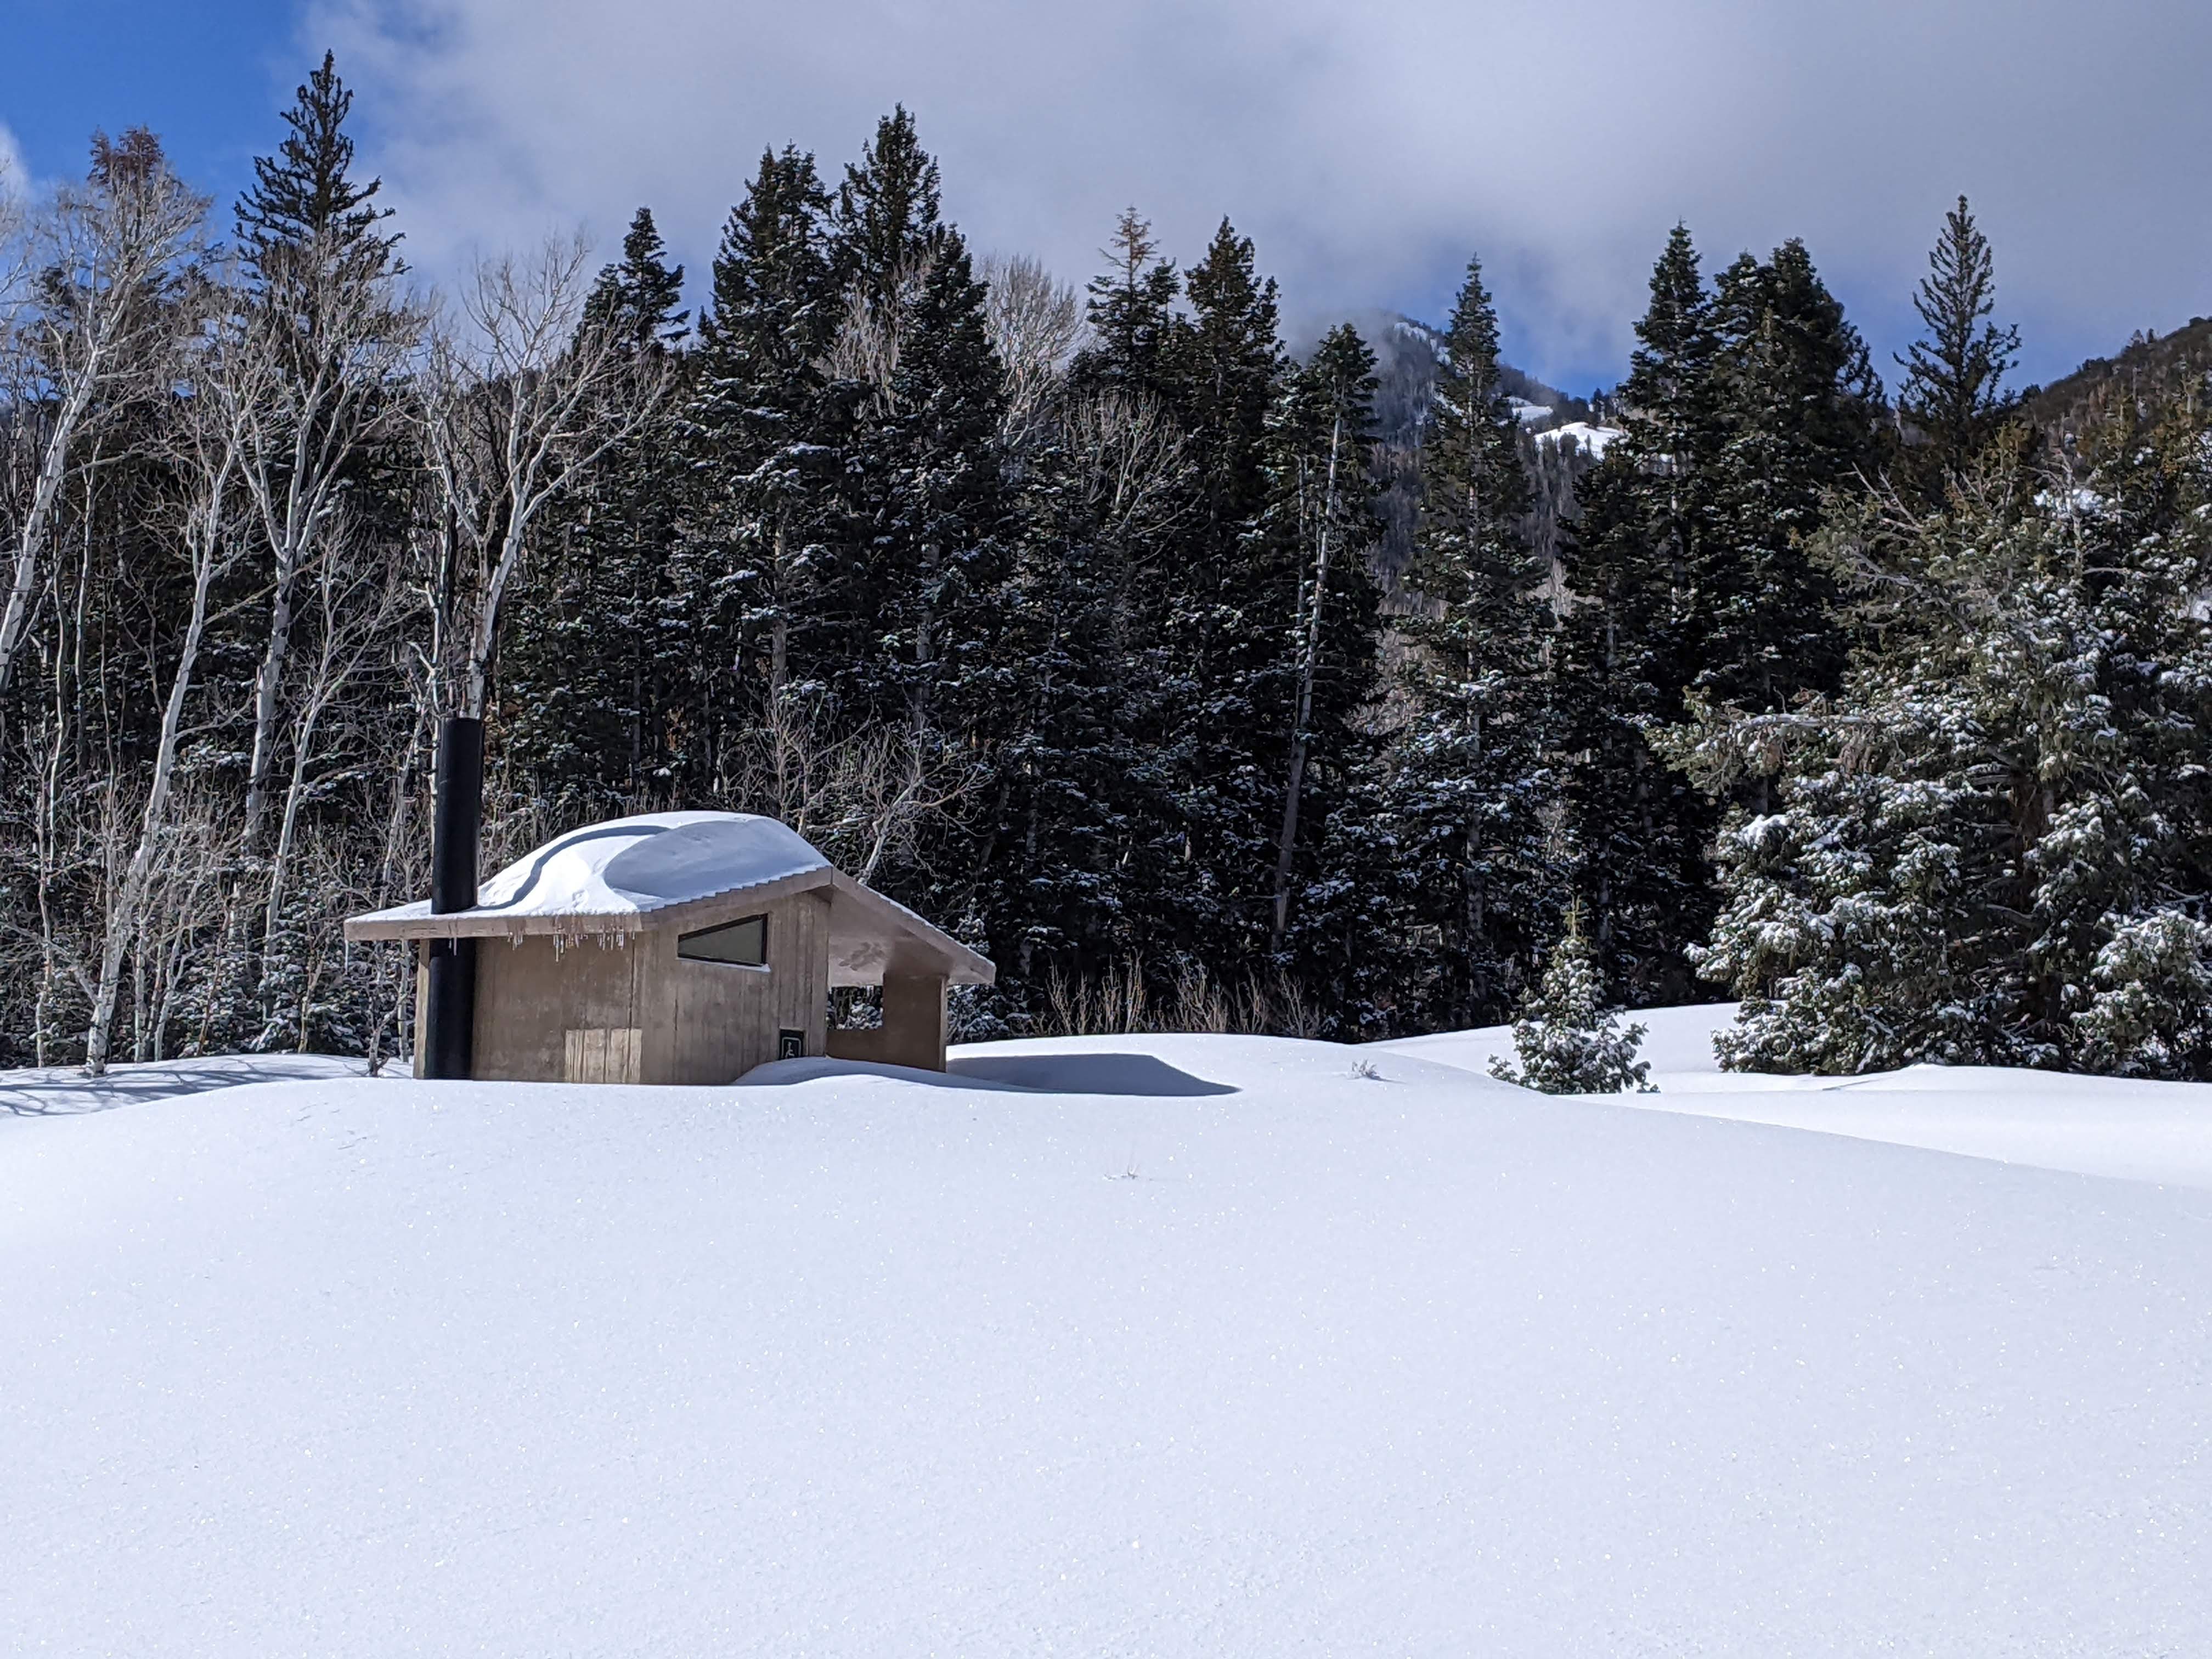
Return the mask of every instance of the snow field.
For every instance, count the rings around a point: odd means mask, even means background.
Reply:
[[[1545,1100],[1414,1054],[1258,1039],[1148,1036],[967,1049],[950,1081],[794,1061],[726,1091],[296,1079],[0,1123],[0,1331],[7,1332],[0,1648],[76,1653],[2154,1655],[2206,1650],[2212,1196],[1613,1103]]]
[[[1651,1063],[1652,1095],[1612,1097],[1624,1105],[1800,1128],[2051,1169],[2212,1190],[2212,1085],[2124,1080],[2002,1068],[1921,1066],[1859,1077],[1775,1076],[1720,1072],[1713,1055],[1712,1036],[1734,1020],[1735,1004],[1641,1011],[1625,1017],[1649,1026],[1638,1055]],[[1514,1054],[1511,1028],[1501,1026],[1372,1045],[1374,1050],[1419,1057],[1486,1074],[1492,1056]]]

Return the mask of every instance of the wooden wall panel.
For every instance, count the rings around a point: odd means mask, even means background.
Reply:
[[[674,927],[556,947],[551,937],[483,940],[478,948],[475,1073],[478,1078],[533,1080],[634,1080],[658,1084],[724,1084],[775,1056],[781,1030],[803,1031],[807,1054],[826,1053],[830,898],[823,891],[805,891],[769,903],[769,965],[763,969],[680,958]],[[607,1043],[629,1042],[617,1064]],[[626,1031],[635,1037],[590,1036]]]
[[[639,941],[570,943],[556,952],[552,938],[533,935],[517,943],[487,938],[478,945],[473,1073],[477,1078],[558,1081],[567,1075],[567,1033],[573,1030],[611,1030],[640,1027]]]

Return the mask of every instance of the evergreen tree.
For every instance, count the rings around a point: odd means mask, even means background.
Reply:
[[[1513,1027],[1518,1066],[1499,1059],[1492,1061],[1490,1073],[1499,1079],[1551,1094],[1614,1093],[1648,1089],[1649,1064],[1633,1059],[1647,1028],[1639,1023],[1621,1029],[1617,1011],[1607,1007],[1601,972],[1577,915],[1570,914],[1567,930],[1553,950],[1539,987],[1528,998]]]
[[[1684,589],[1703,549],[1711,467],[1721,441],[1714,362],[1719,346],[1714,304],[1706,289],[1687,226],[1677,223],[1654,268],[1646,313],[1636,328],[1639,346],[1632,353],[1630,372],[1613,394],[1628,416],[1627,443],[1620,448],[1612,477],[1641,473],[1662,482],[1648,491],[1657,516],[1654,532],[1672,589]]]
[[[999,749],[990,832],[976,861],[979,905],[988,917],[1003,996],[1030,1002],[1055,978],[1072,986],[1110,977],[1154,943],[1156,849],[1175,816],[1167,777],[1146,737],[1159,726],[1158,660],[1144,606],[1158,562],[1189,504],[1190,471],[1181,436],[1158,404],[1116,391],[1067,396],[1024,469],[1019,517],[1023,529],[1009,616],[1016,712]]]
[[[1655,267],[1630,374],[1616,395],[1624,431],[1579,484],[1581,512],[1564,552],[1571,598],[1559,627],[1555,705],[1565,768],[1560,793],[1577,895],[1605,979],[1636,1006],[1683,1000],[1695,990],[1686,948],[1705,936],[1711,909],[1705,848],[1718,817],[1686,777],[1654,752],[1649,733],[1682,717],[1684,690],[1699,667],[1693,623],[1697,578],[1713,533],[1715,470],[1723,439],[1715,367],[1718,347],[1711,304],[1688,231],[1678,224]]]
[[[1626,434],[1582,483],[1583,510],[1568,570],[1578,599],[1564,631],[1563,702],[1571,756],[1567,810],[1601,959],[1636,1002],[1680,1000],[1692,991],[1687,948],[1704,935],[1713,906],[1707,851],[1720,811],[1651,749],[1650,735],[1702,705],[1780,710],[1836,685],[1845,651],[1832,577],[1806,550],[1832,498],[1870,469],[1881,398],[1862,343],[1798,242],[1787,243],[1765,261],[1743,255],[1705,293],[1686,234],[1678,227],[1660,261],[1632,373],[1622,386]],[[1755,804],[1772,786],[1753,769],[1734,786]]]
[[[1420,510],[1407,581],[1421,605],[1400,627],[1416,648],[1401,678],[1413,713],[1397,740],[1386,790],[1408,931],[1432,927],[1442,947],[1401,980],[1403,1017],[1443,1030],[1485,1024],[1508,1007],[1537,942],[1552,933],[1556,874],[1547,849],[1553,742],[1547,663],[1553,614],[1542,590],[1547,575],[1521,532],[1530,497],[1516,417],[1500,380],[1498,322],[1477,262],[1471,261],[1449,324],[1419,453]]]
[[[249,284],[233,319],[252,357],[274,371],[256,393],[240,466],[255,554],[237,580],[253,594],[219,626],[219,647],[253,683],[234,744],[246,765],[239,835],[242,882],[260,888],[258,983],[243,975],[238,995],[258,1000],[256,1048],[292,1048],[311,1015],[316,901],[299,889],[299,852],[331,792],[313,787],[319,766],[343,764],[329,744],[328,693],[302,687],[302,665],[360,666],[338,643],[352,619],[301,602],[305,587],[359,579],[362,550],[402,540],[418,459],[402,406],[406,353],[419,337],[420,314],[397,292],[398,237],[382,228],[390,210],[376,205],[380,181],[354,179],[354,142],[344,128],[354,100],[327,52],[283,115],[287,131],[275,155],[255,158],[254,180],[235,204],[235,222]],[[369,764],[379,737],[398,728],[390,718],[351,727],[351,765]],[[241,904],[226,961],[251,963],[256,952],[236,931],[253,926]]]
[[[2011,407],[2001,385],[2020,348],[2017,327],[1990,322],[1994,308],[1994,263],[1990,246],[1962,195],[1946,216],[1942,231],[1929,255],[1929,273],[1918,283],[1914,303],[1927,334],[1897,361],[1907,374],[1899,397],[1899,413],[1922,442],[1906,469],[1937,488],[1967,467],[1990,440]]]
[[[1113,390],[1164,400],[1170,396],[1170,378],[1182,324],[1172,311],[1182,283],[1171,261],[1154,258],[1158,250],[1149,223],[1131,207],[1119,217],[1107,255],[1111,265],[1088,283],[1091,341],[1070,368],[1070,386],[1078,392]]]
[[[844,308],[830,354],[839,428],[836,535],[842,555],[829,609],[848,627],[853,650],[822,665],[841,729],[893,728],[903,733],[908,767],[961,769],[988,795],[991,760],[1018,707],[1013,626],[1013,499],[1000,443],[1007,388],[986,323],[986,295],[961,233],[939,217],[938,166],[920,145],[911,118],[902,108],[881,121],[859,165],[849,167],[830,216],[830,268],[844,280]],[[951,844],[916,848],[915,868],[930,870],[927,887],[905,890],[939,913],[969,918],[980,878],[976,860],[988,841],[946,823]]]
[[[1162,873],[1159,933],[1148,941],[1149,954],[1165,967],[1184,959],[1206,963],[1219,980],[1234,981],[1266,948],[1273,918],[1273,877],[1283,800],[1284,751],[1294,711],[1283,643],[1297,615],[1301,560],[1281,535],[1257,532],[1268,501],[1270,416],[1288,366],[1278,332],[1278,289],[1255,274],[1253,245],[1224,222],[1185,283],[1193,316],[1178,335],[1171,405],[1186,434],[1194,473],[1194,502],[1168,568],[1161,571],[1158,601],[1162,726],[1148,735],[1173,787],[1177,817],[1153,860]]]
[[[562,819],[606,811],[636,811],[666,803],[676,793],[675,741],[692,638],[678,627],[672,551],[678,538],[684,480],[672,414],[603,458],[587,483],[563,506],[552,539],[553,551],[518,593],[507,636],[505,684],[517,757],[526,757],[528,774]],[[679,307],[684,270],[670,264],[651,212],[641,207],[625,236],[623,259],[602,270],[586,303],[580,327],[614,336],[624,353],[659,356],[674,352],[687,331],[688,314]]]
[[[949,228],[940,237],[908,315],[884,410],[864,426],[854,449],[862,477],[878,487],[872,499],[877,634],[902,691],[906,716],[915,729],[988,730],[1003,704],[1012,665],[1000,654],[1008,506],[995,444],[1003,399],[1003,375],[984,326],[984,286],[975,279],[964,241]]]
[[[984,292],[960,234],[939,218],[939,167],[921,146],[912,118],[902,106],[881,121],[860,163],[849,167],[831,213],[830,267],[843,283],[846,307],[832,352],[848,424],[841,490],[852,563],[846,601],[854,607],[865,654],[842,678],[852,715],[902,720],[919,731],[957,716],[941,699],[981,692],[969,673],[981,672],[1004,552],[1004,485],[994,447],[1004,384],[984,321]]]
[[[1717,788],[1751,768],[1780,767],[1771,810],[1735,814],[1720,845],[1727,902],[1700,967],[1744,1000],[1739,1028],[1723,1042],[1729,1063],[1762,1070],[1856,1072],[1925,1061],[2015,1065],[2119,1064],[2118,1044],[2140,1042],[2146,1067],[2185,1072],[2202,1064],[2192,1019],[2175,998],[2195,977],[2196,925],[2208,884],[2207,781],[2192,752],[2212,719],[2206,636],[2188,599],[2212,583],[2212,539],[2205,530],[2202,413],[2185,405],[2148,430],[2129,415],[2092,442],[2099,455],[2085,486],[2063,477],[2022,485],[2018,457],[1993,452],[1937,511],[1869,502],[1829,528],[1820,545],[1850,593],[1856,648],[1840,695],[1787,713],[1711,717],[1684,755]]]
[[[711,303],[702,319],[686,422],[691,515],[678,552],[680,611],[667,619],[672,629],[694,629],[690,775],[722,792],[766,735],[767,810],[787,817],[796,810],[789,744],[817,716],[832,666],[863,648],[853,611],[831,606],[856,556],[844,544],[838,495],[847,422],[832,394],[825,362],[842,319],[828,228],[830,202],[811,155],[789,147],[765,152],[744,197],[730,213],[713,267]]]
[[[2212,924],[2180,908],[2163,908],[2118,922],[2092,962],[2089,1000],[2071,1022],[2081,1045],[2075,1058],[2085,1069],[2102,1074],[2176,1079],[2212,1078]]]
[[[239,244],[254,273],[264,285],[304,284],[311,288],[316,270],[335,271],[357,281],[399,270],[396,251],[399,235],[379,230],[392,210],[375,204],[381,179],[359,183],[351,175],[355,142],[343,128],[354,99],[336,73],[334,55],[326,52],[324,61],[296,92],[295,105],[283,114],[289,131],[275,155],[254,160],[255,181],[240,199],[236,211]]]
[[[1691,682],[1702,699],[1761,709],[1788,708],[1802,693],[1832,690],[1842,667],[1844,637],[1834,616],[1835,586],[1803,545],[1822,522],[1826,496],[1870,468],[1879,398],[1863,345],[1815,271],[1802,243],[1792,240],[1762,264],[1745,255],[1717,284],[1714,396],[1721,441],[1709,468],[1710,525],[1689,565],[1694,589],[1689,621],[1698,662]]]
[[[833,271],[840,287],[864,303],[880,307],[897,304],[904,289],[921,280],[921,266],[946,229],[941,219],[941,179],[937,161],[921,148],[913,116],[901,105],[880,121],[859,163],[848,165],[836,194],[834,212]]]
[[[1313,877],[1311,848],[1322,842],[1334,805],[1356,764],[1361,745],[1355,721],[1372,695],[1376,659],[1377,598],[1366,570],[1366,555],[1377,537],[1371,464],[1375,356],[1354,327],[1346,323],[1322,337],[1310,362],[1289,379],[1271,423],[1267,469],[1272,495],[1250,543],[1279,544],[1288,559],[1294,599],[1279,691],[1255,692],[1255,707],[1282,699],[1289,704],[1268,943],[1271,954],[1283,951],[1298,888]]]
[[[1104,271],[1089,283],[1091,338],[1072,365],[1042,441],[1021,465],[1020,544],[1008,617],[1019,714],[1001,747],[990,830],[978,860],[979,886],[1008,996],[1032,1000],[1053,979],[1073,986],[1130,972],[1130,963],[1174,955],[1176,926],[1158,879],[1182,826],[1170,773],[1157,742],[1175,713],[1164,689],[1174,675],[1164,639],[1172,575],[1185,556],[1198,498],[1192,447],[1171,409],[1182,325],[1171,310],[1182,284],[1171,263],[1158,258],[1149,225],[1131,210],[1118,220]]]
[[[1177,410],[1192,438],[1204,489],[1205,532],[1215,549],[1232,546],[1261,508],[1267,491],[1263,465],[1269,415],[1286,361],[1279,335],[1278,284],[1256,276],[1253,244],[1224,219],[1201,261],[1192,267],[1184,283],[1193,314],[1191,326],[1178,335]]]

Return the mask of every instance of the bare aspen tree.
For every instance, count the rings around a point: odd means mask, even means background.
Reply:
[[[27,277],[30,269],[29,246],[24,235],[25,224],[26,185],[6,157],[0,157],[0,342],[10,338],[28,296]]]
[[[164,1037],[207,929],[221,916],[220,880],[227,823],[226,804],[203,784],[179,790],[157,845],[153,871],[138,919],[131,957],[134,994],[132,1058],[142,1061],[166,1059]]]
[[[242,550],[237,513],[247,440],[245,411],[267,375],[266,360],[244,342],[230,322],[237,295],[218,295],[213,326],[201,331],[176,371],[191,388],[170,430],[173,463],[185,482],[186,495],[176,538],[190,580],[189,606],[166,696],[135,844],[125,869],[108,884],[99,975],[85,1041],[84,1073],[100,1076],[107,1064],[124,960],[137,942],[168,821],[185,710],[192,691],[218,581],[233,569]],[[200,311],[173,313],[173,328],[188,329]]]
[[[1072,286],[1056,281],[1039,261],[1025,256],[994,258],[985,260],[978,274],[987,285],[985,322],[993,347],[1004,368],[1006,403],[1000,431],[1009,447],[1019,453],[1039,428],[1069,364],[1085,338],[1086,326],[1083,299]]]
[[[1109,392],[1073,401],[1060,423],[1062,441],[1079,461],[1085,520],[1109,543],[1124,544],[1165,532],[1189,510],[1184,495],[1193,471],[1187,440],[1157,400],[1139,395]]]
[[[910,853],[922,827],[969,793],[981,779],[980,767],[957,745],[917,733],[906,725],[872,725],[837,738],[825,736],[811,712],[793,708],[771,721],[757,736],[753,775],[768,776],[785,803],[780,810],[795,832],[820,844],[862,881],[872,880],[886,857],[895,851]]]
[[[638,431],[656,409],[668,383],[665,363],[623,350],[621,341],[604,329],[581,326],[589,283],[588,248],[579,240],[549,243],[526,264],[504,258],[480,264],[459,295],[460,320],[434,327],[421,374],[418,413],[441,521],[429,597],[436,623],[428,693],[437,708],[480,718],[485,708],[503,601],[544,510],[614,447]]]
[[[143,374],[154,345],[170,326],[179,269],[198,246],[208,204],[175,177],[152,134],[135,128],[113,143],[97,136],[87,183],[64,187],[31,223],[29,258],[42,276],[36,303],[11,337],[9,403],[23,431],[15,440],[30,451],[29,489],[16,514],[7,599],[0,615],[0,691],[7,689],[21,647],[44,550],[56,519],[75,447],[95,425],[115,419],[154,383]]]
[[[290,860],[297,836],[301,810],[313,778],[317,738],[324,720],[374,653],[385,645],[402,597],[396,561],[363,550],[365,539],[350,535],[343,524],[326,527],[328,553],[313,566],[316,653],[309,664],[292,738],[292,760],[269,863],[264,940],[274,940],[279,933]]]
[[[254,693],[253,722],[240,836],[247,852],[258,849],[272,794],[285,668],[293,645],[296,585],[319,557],[338,556],[330,532],[342,521],[347,477],[365,448],[384,436],[396,421],[398,376],[422,325],[419,312],[398,302],[381,266],[366,264],[335,234],[289,250],[246,313],[249,337],[276,368],[249,420],[244,480],[269,563],[269,616]]]

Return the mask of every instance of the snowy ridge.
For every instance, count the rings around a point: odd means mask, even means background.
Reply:
[[[1602,459],[1609,445],[1626,434],[1622,429],[1575,420],[1536,434],[1539,442],[1557,445],[1564,441],[1572,441],[1594,459]]]
[[[956,1051],[953,1078],[793,1061],[723,1090],[306,1078],[38,1116],[41,1079],[0,1084],[0,1328],[9,1333],[0,1649],[71,1652],[488,1651],[520,1654],[1319,1653],[2169,1655],[2212,1650],[2200,1552],[2211,1529],[2211,1195],[1706,1116],[1760,1096],[1549,1100],[1407,1051],[1251,1038],[1141,1036],[985,1045]]]

